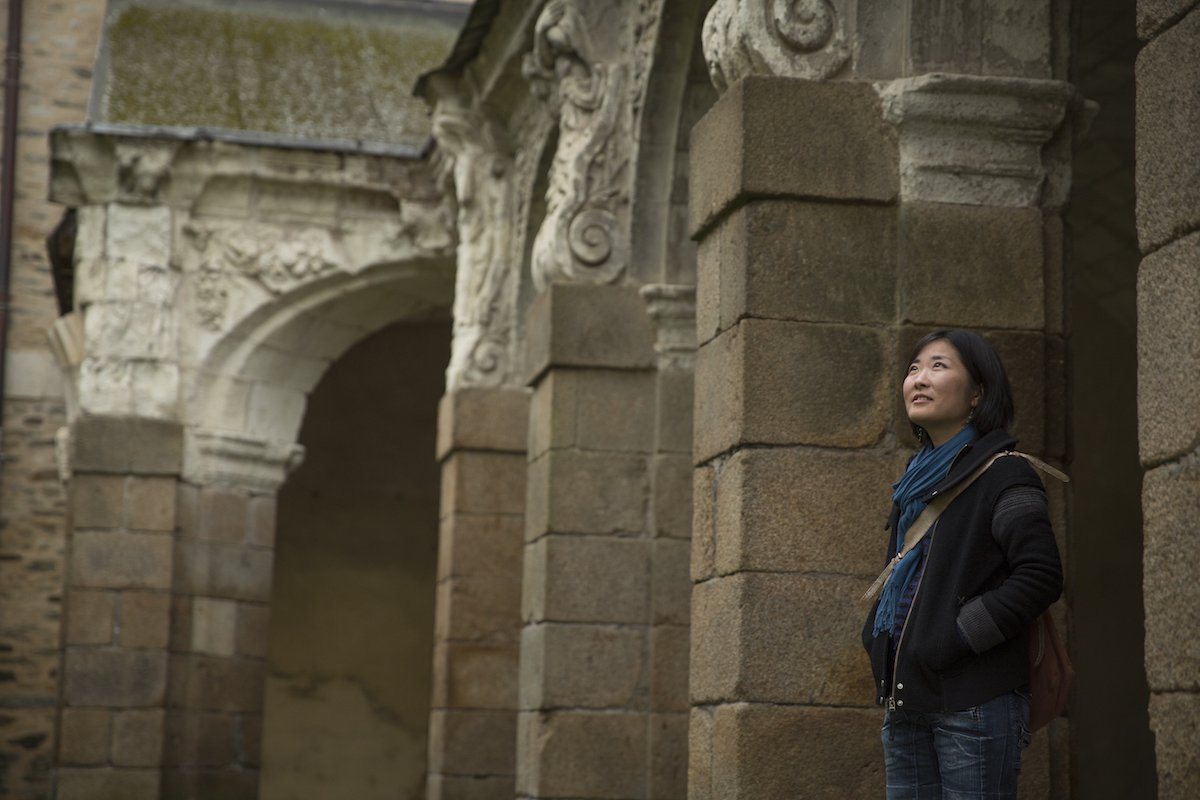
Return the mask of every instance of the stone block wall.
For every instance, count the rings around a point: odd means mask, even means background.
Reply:
[[[1142,505],[1144,520],[1143,585],[1146,622],[1145,666],[1150,692],[1150,726],[1154,731],[1159,798],[1186,798],[1200,793],[1200,649],[1193,634],[1200,626],[1200,589],[1194,575],[1198,564],[1196,510],[1200,505],[1200,305],[1200,160],[1200,97],[1200,10],[1187,4],[1138,2],[1138,33],[1145,43],[1137,61],[1136,179],[1138,240],[1143,256],[1138,275],[1138,405],[1140,457],[1143,468]]]
[[[980,331],[997,347],[1013,379],[1022,449],[1059,459],[1065,451],[1060,419],[1064,374],[1061,317],[1061,256],[1056,213],[1026,203],[933,196],[907,179],[912,131],[888,123],[880,93],[868,84],[750,77],[731,87],[693,131],[692,227],[699,241],[696,394],[689,797],[699,800],[778,796],[863,797],[883,792],[883,762],[877,735],[881,719],[859,633],[866,611],[857,598],[884,563],[890,487],[915,447],[899,399],[903,363],[913,343],[928,330],[963,325]],[[1060,731],[1052,743],[1041,733],[1027,753],[1022,796],[1061,796],[1065,740]]]
[[[434,684],[430,719],[427,796],[432,800],[504,800],[514,794],[520,645],[523,530],[526,495],[525,456],[530,398],[523,388],[461,388],[444,395],[439,411],[437,454],[443,465],[434,652]]]
[[[0,674],[0,796],[20,799],[43,797],[48,793],[56,744],[54,733],[66,525],[66,494],[58,478],[54,457],[54,432],[66,422],[61,380],[46,342],[46,329],[57,315],[44,240],[61,218],[61,210],[46,200],[49,163],[47,132],[55,124],[84,121],[91,82],[92,66],[105,6],[103,0],[72,0],[62,3],[25,3],[15,177],[14,238],[10,266],[7,367],[0,474]],[[0,13],[0,30],[4,30],[8,15]]]
[[[644,301],[633,286],[557,285],[548,286],[529,309],[527,374],[534,391],[530,413],[522,618],[517,797],[676,797],[682,795],[685,740],[687,616],[686,543],[688,401],[691,375],[656,373],[655,336]]]
[[[171,636],[174,535],[176,524],[176,497],[182,435],[179,425],[92,416],[81,421],[73,428],[68,549],[66,573],[56,796],[63,798],[119,797],[156,799],[160,797],[170,668],[168,645]]]

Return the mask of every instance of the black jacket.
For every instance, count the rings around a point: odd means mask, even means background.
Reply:
[[[954,711],[972,707],[1029,683],[1024,633],[1028,625],[1062,594],[1062,572],[1058,548],[1045,510],[1025,514],[1001,536],[992,530],[993,510],[999,497],[1009,488],[1019,486],[1043,488],[1040,478],[1026,460],[1016,457],[1001,457],[943,511],[929,534],[925,568],[897,647],[893,649],[888,632],[873,637],[874,606],[863,627],[862,642],[870,655],[878,704],[894,699],[897,707],[917,711]],[[1013,447],[1016,441],[1006,431],[994,431],[962,449],[944,480],[927,496],[926,500],[956,485],[996,453]],[[982,624],[992,635],[980,653],[960,631],[960,622],[977,631]],[[887,556],[894,554],[898,508],[894,506],[888,525],[892,533]],[[895,649],[894,675],[890,664]]]

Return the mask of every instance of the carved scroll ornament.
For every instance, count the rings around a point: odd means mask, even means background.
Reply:
[[[554,282],[610,282],[621,276],[628,262],[629,248],[621,217],[629,202],[626,174],[629,158],[622,145],[628,140],[625,98],[628,70],[624,64],[602,63],[596,59],[585,17],[573,0],[550,0],[536,22],[534,50],[526,56],[524,71],[535,92],[547,100],[559,121],[559,139],[549,176],[546,216],[533,242],[532,278],[539,291]]]
[[[747,75],[768,75],[820,80],[832,77],[848,62],[850,55],[838,9],[833,0],[716,0],[705,21],[703,32],[703,47],[713,85],[721,92]]]

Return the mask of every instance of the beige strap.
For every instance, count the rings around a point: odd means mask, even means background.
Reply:
[[[1003,451],[994,455],[980,467],[956,486],[932,499],[907,531],[902,549],[885,567],[861,598],[861,602],[870,602],[882,587],[901,559],[920,543],[944,509],[990,467],[999,458],[1005,456],[1015,456],[1023,458],[1039,469],[1063,482],[1069,482],[1068,476],[1035,457],[1016,451]]]

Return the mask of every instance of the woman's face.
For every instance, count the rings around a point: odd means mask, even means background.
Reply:
[[[922,349],[910,365],[903,386],[903,400],[910,421],[924,429],[936,447],[960,431],[980,398],[980,393],[974,386],[970,376],[956,348],[948,340],[941,339],[931,342]]]

